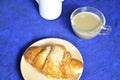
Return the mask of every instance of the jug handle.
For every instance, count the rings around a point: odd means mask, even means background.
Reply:
[[[37,0],[36,1],[39,5],[39,1]]]

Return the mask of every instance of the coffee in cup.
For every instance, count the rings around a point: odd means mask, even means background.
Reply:
[[[94,8],[90,7],[81,7],[83,8],[79,8],[74,11],[71,16],[71,22],[73,30],[79,37],[86,39],[90,39],[101,33],[102,34],[106,34],[110,33],[111,29],[111,27],[105,25],[105,19],[103,14],[98,10]],[[103,32],[105,33],[101,32],[102,30],[102,29],[107,30]]]

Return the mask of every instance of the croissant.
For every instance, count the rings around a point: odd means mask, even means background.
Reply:
[[[57,45],[53,45],[45,47],[35,46],[37,47],[31,47],[27,49],[24,55],[26,61],[30,64],[37,70],[44,74],[45,75],[50,78],[59,78],[57,79],[64,78],[71,78],[79,74],[81,69],[82,67],[83,69],[83,65],[82,62],[76,59],[72,58],[72,56],[70,52],[66,50],[66,48],[62,45],[61,45],[55,44]]]

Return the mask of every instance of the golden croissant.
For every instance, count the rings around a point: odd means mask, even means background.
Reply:
[[[26,61],[39,71],[43,74],[47,76],[47,77],[54,78],[59,78],[57,79],[64,78],[71,78],[79,74],[81,69],[82,67],[83,69],[83,65],[82,62],[76,59],[72,58],[71,53],[68,51],[66,49],[63,45],[50,45],[52,46],[43,47],[37,46],[28,48],[25,53],[24,56]]]

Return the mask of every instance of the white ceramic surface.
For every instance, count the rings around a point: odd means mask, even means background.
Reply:
[[[53,20],[59,17],[62,11],[62,4],[63,0],[36,0],[37,4],[38,2],[39,8],[39,12],[42,17],[48,20]]]

